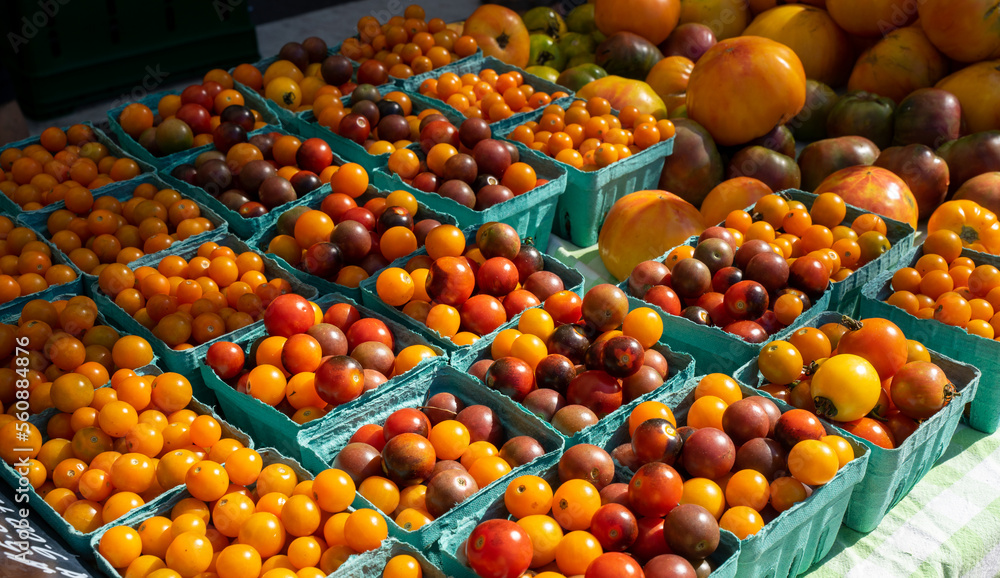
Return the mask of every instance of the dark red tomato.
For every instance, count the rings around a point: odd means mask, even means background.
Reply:
[[[583,320],[601,332],[617,329],[621,325],[628,310],[628,299],[626,293],[614,285],[605,283],[597,285],[587,291],[583,298],[582,305]]]
[[[641,562],[645,562],[657,556],[669,553],[669,548],[666,544],[663,530],[664,520],[660,517],[641,517],[637,519],[638,531],[638,537],[629,551]]]
[[[481,336],[491,333],[507,321],[507,316],[503,305],[495,296],[479,294],[471,297],[461,305],[460,310],[461,322],[463,329]]]
[[[456,149],[460,147],[460,139],[458,130],[450,121],[444,120],[436,120],[429,123],[420,131],[419,140],[421,148],[425,154],[436,144],[445,143],[454,146]]]
[[[330,306],[325,313],[323,322],[337,326],[343,332],[348,331],[354,323],[361,319],[360,312],[352,305],[345,303],[337,303]]]
[[[322,363],[315,373],[315,387],[318,395],[325,401],[336,406],[346,403],[360,396],[364,387],[364,371],[360,363],[350,357],[344,356],[332,356]]]
[[[435,260],[426,279],[426,289],[429,296],[436,302],[458,307],[468,300],[474,290],[476,278],[473,270],[465,258],[445,256]]]
[[[542,304],[541,301],[532,293],[523,289],[517,289],[508,293],[501,299],[508,319],[512,318],[526,309]]]
[[[353,434],[348,443],[364,443],[370,445],[380,452],[385,444],[385,440],[382,427],[375,424],[366,424],[362,426]]]
[[[348,195],[341,193],[331,193],[323,199],[320,209],[330,217],[336,223],[340,223],[345,213],[349,210],[357,207],[356,201]]]
[[[352,113],[344,116],[339,125],[338,134],[362,146],[368,138],[371,132],[371,126],[367,118],[360,114]]]
[[[522,246],[520,236],[512,226],[504,223],[492,222],[484,225],[477,230],[476,237],[476,244],[485,258],[504,257],[511,260],[516,258]]]
[[[224,122],[217,126],[212,132],[213,138],[213,143],[220,152],[227,153],[231,148],[237,144],[245,143],[248,141],[247,132],[240,126],[234,123]]]
[[[585,574],[585,578],[645,578],[641,565],[630,556],[619,552],[607,552],[594,559],[588,566]]]
[[[374,231],[376,227],[376,219],[373,213],[369,210],[363,207],[355,207],[350,209],[349,209],[343,214],[340,222],[349,221],[354,221],[359,223],[365,227],[368,231]]]
[[[708,313],[714,325],[724,326],[734,321],[730,316],[726,308],[724,294],[712,291],[704,294],[697,300],[696,306],[704,308]]]
[[[487,371],[485,382],[487,386],[500,392],[517,401],[523,400],[525,396],[536,388],[533,371],[530,365],[522,360],[512,357],[502,357],[494,362]]]
[[[480,291],[488,295],[499,296],[507,295],[516,289],[519,280],[518,271],[514,263],[510,260],[503,257],[493,257],[482,264],[477,274],[477,281]]]
[[[387,83],[389,79],[388,70],[386,66],[381,62],[375,59],[368,59],[360,66],[357,72],[358,82],[365,84],[370,84],[374,86],[378,86]],[[353,91],[347,91],[342,94],[349,94]]]
[[[312,245],[304,252],[302,265],[303,269],[308,273],[322,278],[331,279],[335,278],[343,265],[342,254],[338,246],[330,242],[320,242]]]
[[[785,287],[788,282],[789,266],[783,256],[772,252],[765,252],[754,256],[748,263],[745,272],[745,278],[762,284],[768,291],[775,292]]]
[[[644,360],[644,349],[637,339],[622,335],[609,339],[602,353],[603,369],[613,377],[626,378],[636,373],[643,364]]]
[[[713,428],[707,427],[695,430],[684,442],[681,454],[681,462],[686,470],[691,476],[717,479],[729,472],[735,463],[736,451],[732,441],[723,431]],[[684,432],[679,431],[683,439]]]
[[[774,398],[784,401],[794,407],[798,407],[790,403],[789,400],[790,391],[787,386],[775,384],[768,384],[757,388],[761,391],[767,393]]]
[[[195,134],[203,134],[212,132],[211,123],[211,115],[208,110],[199,104],[189,103],[181,106],[175,114],[176,118],[187,123]]]
[[[685,558],[672,554],[662,554],[648,561],[643,568],[647,578],[697,578],[699,575],[691,564]]]
[[[820,297],[826,289],[829,283],[829,272],[823,262],[817,258],[809,255],[797,258],[790,267],[788,281],[789,285],[804,292],[813,299]]]
[[[849,422],[840,423],[839,426],[846,431],[866,440],[880,447],[887,449],[893,449],[897,447],[891,433],[879,422],[870,418],[865,417]]]
[[[584,362],[586,354],[590,346],[590,341],[586,336],[584,330],[579,326],[571,324],[565,324],[557,327],[550,335],[546,343],[549,354],[558,354],[567,357],[575,364],[580,364]]]
[[[534,245],[522,244],[520,250],[512,261],[517,269],[519,278],[519,282],[525,282],[529,276],[544,269],[544,261],[541,253]]]
[[[762,327],[767,334],[772,335],[776,333],[785,327],[778,319],[773,310],[767,310],[762,316],[755,320],[756,323]]]
[[[793,447],[799,442],[805,440],[818,440],[827,434],[823,424],[814,413],[801,409],[793,409],[782,414],[775,425],[774,432],[774,439],[786,445],[789,449]]]
[[[310,138],[303,141],[296,154],[296,162],[300,169],[311,171],[318,174],[333,163],[333,154],[329,145],[324,140],[317,138]]]
[[[916,421],[896,411],[897,412],[890,412],[886,423],[886,427],[897,445],[902,445],[908,437],[914,433],[919,425]]]
[[[399,434],[404,433],[414,433],[426,437],[430,434],[431,424],[429,418],[420,410],[413,408],[404,408],[395,411],[387,418],[382,429],[384,439],[387,441]]]
[[[223,89],[222,85],[217,82],[213,81],[205,81],[202,85],[209,97],[213,99],[213,103],[216,96],[221,93]]]
[[[663,285],[655,285],[647,292],[643,298],[648,303],[658,306],[665,312],[671,315],[681,315],[682,305],[680,299],[674,290],[670,287]]]
[[[248,219],[259,217],[267,213],[267,209],[262,203],[251,201],[240,206],[237,212],[242,217]]]
[[[495,519],[480,523],[471,533],[466,544],[466,556],[470,566],[481,578],[518,578],[523,575],[530,565],[533,554],[533,547],[530,538],[523,528],[513,521],[502,519]]]
[[[384,322],[380,320],[372,318],[357,319],[346,331],[346,335],[348,342],[348,349],[353,352],[356,347],[362,343],[370,341],[375,341],[383,344],[394,350],[394,336]]]
[[[569,384],[576,376],[576,370],[575,365],[572,360],[565,356],[560,354],[549,354],[540,361],[535,368],[535,377],[537,386],[542,389],[548,389],[555,390],[560,393],[565,391]]]
[[[544,309],[550,314],[557,325],[575,323],[580,320],[582,313],[582,299],[574,292],[567,290],[563,290],[550,295],[544,302]]]
[[[787,400],[789,404],[796,408],[815,413],[816,408],[814,400],[812,396],[811,387],[811,378],[806,377],[800,380],[797,385],[788,390],[786,387],[787,395]]]
[[[680,454],[683,442],[676,430],[666,419],[655,418],[644,421],[634,431],[631,440],[632,451],[635,456],[641,463],[660,461],[672,466]]]
[[[624,552],[634,543],[638,536],[638,526],[635,516],[624,506],[612,503],[603,505],[595,512],[591,522],[590,532],[595,536],[605,552]]]
[[[400,485],[412,485],[420,483],[429,478],[434,468],[436,461],[436,454],[434,448],[427,438],[414,433],[402,433],[387,441],[382,451],[382,467],[390,480]]]
[[[208,110],[214,109],[214,102],[206,89],[200,85],[190,85],[181,92],[181,101],[182,105],[190,103],[197,104]]]
[[[767,340],[768,334],[766,330],[759,324],[754,321],[746,320],[741,320],[727,325],[723,328],[726,332],[737,336],[750,343],[762,343]]]
[[[306,332],[316,321],[316,315],[312,304],[305,298],[295,294],[286,294],[277,297],[270,303],[264,313],[263,319],[265,327],[269,335],[274,336],[290,337],[296,334]]]
[[[663,281],[670,278],[670,271],[665,264],[655,261],[650,260],[639,263],[633,270],[628,279],[629,292],[633,297],[642,298],[653,287],[657,285],[664,285]]]
[[[860,356],[869,361],[878,373],[881,380],[892,378],[906,363],[908,356],[906,337],[897,325],[885,319],[879,318],[870,318],[855,322],[847,322],[848,330],[841,338],[837,346],[838,353],[849,353]]]
[[[681,477],[673,467],[659,462],[654,462],[644,465],[637,470],[629,483],[629,498],[633,511],[642,516],[663,517],[678,505],[683,491],[683,482]]]
[[[768,309],[769,299],[767,289],[759,283],[754,281],[740,281],[728,289],[725,294],[724,299],[726,310],[733,319],[738,320],[757,319]]]
[[[582,405],[590,409],[600,418],[621,407],[623,398],[622,389],[619,380],[604,371],[596,370],[590,370],[578,375],[568,386],[566,392],[566,399],[568,404]]]
[[[244,367],[245,357],[243,350],[239,346],[231,342],[223,341],[212,344],[209,348],[206,355],[206,364],[213,369],[218,377],[224,380],[228,380],[238,376]]]

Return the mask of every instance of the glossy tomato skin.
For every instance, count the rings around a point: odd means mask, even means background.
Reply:
[[[893,449],[897,447],[891,433],[879,422],[870,418],[864,417],[856,420],[840,424],[838,425],[846,431],[869,441],[878,446],[887,449]]]
[[[287,337],[304,332],[315,323],[315,311],[309,301],[297,294],[284,294],[274,299],[265,311],[263,318],[265,327],[269,335]]]
[[[296,154],[296,162],[301,169],[313,172],[318,174],[331,165],[333,161],[333,154],[329,144],[318,138],[309,138],[303,142]]]
[[[322,363],[315,373],[315,385],[317,393],[326,402],[335,405],[340,405],[348,402],[360,396],[364,387],[364,370],[360,363],[350,357],[344,356],[332,356]]]
[[[678,505],[683,491],[683,483],[680,475],[671,466],[658,462],[652,462],[639,468],[633,476],[629,484],[629,500],[633,508],[639,515],[660,517],[665,515]]]
[[[567,403],[582,405],[589,408],[600,418],[621,407],[623,396],[620,381],[604,371],[592,370],[579,374],[567,387],[566,395]]]
[[[821,422],[812,412],[800,409],[794,409],[782,414],[774,428],[774,438],[785,445],[789,450],[799,442],[805,440],[818,440],[827,434]]]
[[[893,377],[898,370],[903,367],[908,357],[906,337],[897,325],[885,319],[879,318],[868,318],[860,321],[860,328],[854,324],[849,324],[849,330],[840,340],[837,346],[838,353],[850,353],[861,357],[869,361],[878,373],[880,379],[885,380]]]
[[[942,369],[933,363],[918,361],[905,364],[892,378],[890,389],[893,404],[902,414],[915,420],[927,419],[945,407],[950,402],[955,390]]]
[[[790,268],[788,281],[791,286],[804,292],[814,300],[820,297],[827,288],[829,281],[829,273],[825,265],[818,258],[807,255],[796,259]]]
[[[757,322],[750,320],[743,320],[731,323],[722,329],[727,332],[738,336],[749,343],[762,343],[767,339],[768,335],[767,331]]]
[[[221,379],[228,380],[237,376],[243,370],[245,359],[244,351],[237,344],[230,342],[218,342],[210,346],[206,355],[206,364],[210,366]]]
[[[513,357],[504,357],[494,361],[487,371],[485,381],[487,386],[519,402],[523,400],[525,396],[536,388],[534,373],[530,365],[520,359]]]
[[[364,318],[352,323],[346,333],[349,351],[353,351],[358,345],[369,341],[373,341],[381,343],[394,350],[394,336],[385,323],[378,319],[372,318]]]
[[[532,560],[533,550],[530,538],[521,526],[509,520],[501,519],[484,521],[474,529],[466,542],[466,556],[470,566],[481,578],[519,578],[528,568]]]
[[[426,281],[426,289],[429,296],[437,302],[457,307],[461,306],[472,294],[475,287],[476,276],[468,261],[464,258],[445,256],[434,261]]]
[[[575,324],[581,319],[582,313],[582,299],[574,292],[566,290],[561,290],[547,297],[544,301],[544,309],[550,314],[557,325],[564,324]]]
[[[464,329],[479,335],[486,335],[494,331],[507,321],[507,316],[503,305],[497,298],[490,295],[475,295],[466,300],[460,308],[462,325]]]
[[[594,559],[588,566],[585,574],[585,578],[642,578],[645,576],[641,566],[631,556],[618,552],[607,552]]]
[[[728,313],[735,320],[757,319],[767,310],[769,302],[767,289],[758,282],[745,280],[735,284],[726,291],[724,301]]]
[[[646,292],[642,299],[661,308],[665,312],[671,315],[681,315],[682,304],[680,299],[676,292],[670,287],[665,285],[656,285]]]
[[[508,319],[512,318],[526,309],[542,304],[541,301],[532,293],[523,289],[515,289],[501,299],[505,311]]]
[[[643,364],[644,358],[644,350],[639,341],[632,337],[621,335],[608,340],[602,356],[604,370],[613,377],[626,378],[636,373]]]

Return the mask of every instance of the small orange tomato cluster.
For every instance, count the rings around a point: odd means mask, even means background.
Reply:
[[[110,386],[96,388],[85,374],[67,373],[51,383],[51,402],[59,412],[50,417],[45,425],[47,440],[42,444],[42,434],[33,424],[9,419],[0,429],[0,439],[4,439],[3,458],[9,464],[17,463],[19,472],[53,509],[78,531],[89,533],[143,505],[168,490],[184,483],[191,467],[206,458],[221,461],[242,459],[245,452],[253,452],[259,465],[260,457],[252,450],[246,450],[241,442],[224,435],[223,426],[212,415],[196,412],[188,407],[192,400],[192,386],[186,378],[176,372],[142,376],[128,369],[120,369],[110,378]],[[28,423],[28,439],[13,438],[15,429]],[[28,460],[26,467],[16,460],[22,455]]]
[[[643,115],[633,106],[626,107],[617,115],[613,114],[610,103],[604,98],[592,98],[586,101],[576,100],[566,109],[556,105],[547,105],[539,121],[530,121],[514,129],[507,137],[580,170],[591,171],[602,168],[674,136],[675,128],[669,120],[657,120],[651,115]]]
[[[14,223],[7,217],[0,216],[0,303],[6,303],[21,296],[33,294],[52,286],[70,282],[77,278],[76,272],[69,265],[53,264],[51,250],[49,246],[38,239],[35,232],[25,227],[14,227]]]
[[[462,36],[448,27],[444,20],[437,18],[426,20],[425,10],[418,5],[411,5],[406,8],[403,16],[394,16],[383,25],[373,16],[362,17],[357,23],[358,37],[345,40],[341,47],[341,54],[361,63],[363,68],[368,67],[373,70],[364,73],[377,75],[378,80],[372,84],[382,84],[388,81],[388,77],[405,78],[442,67],[460,58],[473,55],[479,48],[475,39],[470,36]],[[359,79],[363,73],[359,70]]]
[[[460,76],[452,72],[443,73],[440,77],[424,80],[419,89],[420,94],[433,97],[444,101],[469,118],[481,118],[489,122],[494,122],[505,119],[516,113],[532,111],[549,104],[556,99],[568,96],[566,92],[555,92],[551,94],[536,90],[532,85],[525,83],[523,75],[517,71],[498,74],[495,70],[487,68],[482,70],[479,74],[468,73]]]
[[[0,152],[0,191],[27,211],[36,210],[72,196],[82,195],[81,190],[94,190],[114,182],[132,179],[142,171],[139,166],[132,158],[111,156],[107,146],[97,141],[96,133],[89,126],[77,124],[64,131],[57,127],[48,127],[41,135],[39,144],[32,144],[20,149],[13,146]]]
[[[17,324],[0,324],[0,335],[7,346],[0,353],[3,366],[0,370],[0,408],[6,407],[9,413],[15,412],[17,380],[28,380],[28,414],[37,414],[57,404],[61,399],[60,388],[53,389],[53,382],[71,372],[96,387],[101,387],[109,381],[111,373],[121,369],[135,369],[151,363],[153,356],[152,348],[146,340],[137,336],[122,336],[111,327],[97,323],[97,305],[89,297],[77,296],[67,300],[50,301],[39,299],[29,301],[23,308]],[[29,367],[16,364],[15,343],[28,351]]]
[[[747,241],[757,239],[767,242],[789,260],[790,265],[797,258],[807,257],[820,259],[829,272],[831,282],[843,280],[857,269],[889,250],[892,246],[886,236],[888,227],[882,218],[872,213],[860,214],[849,226],[842,224],[846,215],[846,204],[836,193],[824,193],[816,198],[810,208],[799,202],[788,200],[780,195],[770,194],[759,199],[751,211],[738,210],[728,213],[724,224],[735,237],[738,246]]]
[[[313,479],[304,479],[290,466],[277,460],[263,467],[262,457],[252,450],[243,450],[246,456],[202,459],[188,466],[185,481],[189,496],[177,502],[167,516],[153,516],[132,527],[121,525],[109,529],[101,538],[98,550],[108,563],[125,575],[145,575],[164,570],[175,576],[195,576],[212,568],[218,576],[292,576],[318,578],[331,574],[352,555],[377,548],[387,536],[387,522],[371,508],[347,512],[356,494],[355,484],[345,472],[333,468],[322,471]]]
[[[165,256],[155,268],[144,266],[134,270],[123,264],[113,263],[104,268],[98,277],[99,286],[117,305],[171,348],[178,350],[187,349],[248,325],[259,319],[270,302],[278,296],[292,291],[289,282],[281,278],[268,279],[264,273],[264,261],[260,255],[251,251],[236,254],[231,248],[208,242],[199,246],[197,255],[188,260],[176,255]]]
[[[130,263],[146,254],[168,249],[173,243],[213,229],[215,225],[202,216],[199,205],[172,189],[159,189],[148,182],[135,187],[132,198],[124,202],[110,196],[95,197],[83,188],[65,199],[66,208],[54,211],[47,220],[47,230],[54,245],[69,257],[76,266],[86,273],[98,275],[103,266],[112,263]]]
[[[922,319],[935,319],[948,325],[965,328],[968,333],[989,339],[996,339],[1000,334],[1000,270],[989,264],[978,265],[970,258],[961,256],[962,238],[952,231],[943,229],[930,234],[925,241],[923,253],[914,266],[901,269],[894,274],[891,283],[893,294],[887,299],[888,303]]]

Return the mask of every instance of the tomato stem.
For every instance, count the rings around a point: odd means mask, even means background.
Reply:
[[[831,419],[835,419],[837,415],[837,408],[833,401],[828,398],[820,396],[814,397],[814,402],[816,409],[815,413],[821,417],[827,417]]]
[[[843,315],[840,323],[847,328],[852,331],[857,331],[863,328],[863,323],[848,316]]]

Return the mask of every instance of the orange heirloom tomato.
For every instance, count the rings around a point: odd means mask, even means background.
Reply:
[[[1000,224],[996,215],[973,201],[965,200],[954,200],[941,204],[931,216],[928,222],[928,234],[941,230],[950,230],[960,235],[964,247],[994,254],[1000,254]]]

